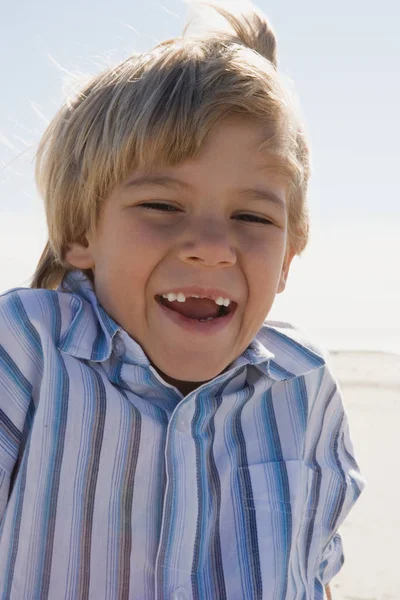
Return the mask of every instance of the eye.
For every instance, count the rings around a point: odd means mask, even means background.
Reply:
[[[147,202],[139,205],[140,207],[144,207],[146,210],[153,211],[158,211],[168,213],[173,213],[180,212],[179,209],[171,204],[163,202]],[[256,215],[250,214],[241,214],[234,217],[244,220],[244,222],[264,224],[263,225],[273,224],[271,220]]]
[[[237,215],[236,218],[244,219],[245,222],[255,223],[259,223],[267,225],[269,224],[273,224],[271,220],[254,215],[250,214],[240,214],[242,215]]]
[[[162,212],[178,212],[178,209],[175,207],[173,205],[161,202],[146,202],[148,203],[143,203],[138,206],[143,207],[149,210],[153,210],[156,211],[158,210]]]

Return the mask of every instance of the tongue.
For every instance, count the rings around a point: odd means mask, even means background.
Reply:
[[[184,316],[195,319],[204,319],[210,317],[216,317],[219,312],[220,308],[213,300],[205,298],[200,299],[194,298],[187,298],[185,302],[180,302],[176,301],[170,302],[164,298],[163,303],[172,310],[179,313]]]

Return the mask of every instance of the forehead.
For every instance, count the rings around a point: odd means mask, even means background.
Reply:
[[[227,117],[212,127],[203,141],[196,157],[199,162],[208,157],[212,160],[219,159],[238,159],[254,169],[268,167],[271,163],[273,149],[277,149],[276,127],[245,117]]]
[[[226,119],[213,127],[194,156],[184,157],[178,162],[166,159],[159,164],[152,164],[132,171],[123,183],[124,187],[134,188],[156,186],[185,191],[195,191],[196,187],[203,188],[222,184],[226,187],[244,186],[244,184],[268,182],[279,185],[285,184],[288,178],[287,162],[283,156],[273,151],[273,142],[269,128],[247,118]]]

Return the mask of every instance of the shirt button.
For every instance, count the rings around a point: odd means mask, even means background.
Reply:
[[[114,354],[118,357],[120,357],[125,354],[126,349],[125,345],[123,341],[117,338],[114,342],[114,346],[113,350]]]
[[[181,587],[177,589],[176,589],[173,594],[171,600],[190,600],[190,597],[188,593],[185,588]]]

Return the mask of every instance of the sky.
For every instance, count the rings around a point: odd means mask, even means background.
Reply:
[[[338,0],[332,3],[273,0],[259,0],[257,4],[269,19],[277,36],[279,68],[287,82],[295,87],[311,146],[313,168],[308,199],[311,216],[310,242],[304,253],[293,261],[287,288],[276,300],[268,318],[290,322],[309,333],[328,349],[373,349],[400,352],[400,278],[398,265],[400,256],[400,197],[398,184],[400,124],[399,34],[400,6],[396,1]],[[161,41],[181,34],[188,8],[182,0],[102,2],[71,0],[67,3],[23,0],[3,7],[0,25],[0,70],[2,81],[0,100],[0,293],[8,289],[28,285],[46,240],[46,227],[42,204],[34,183],[34,150],[48,123],[61,105],[74,77],[90,76],[136,52],[148,50]]]

